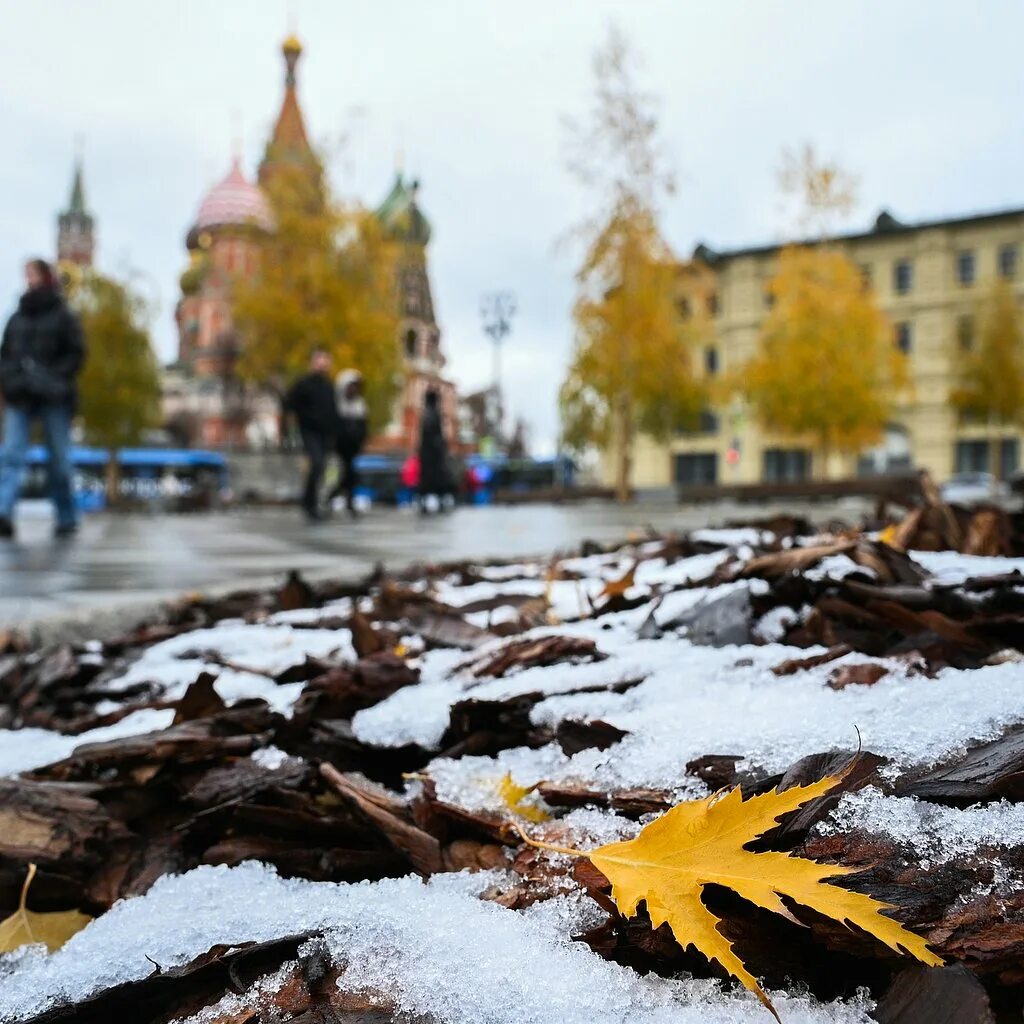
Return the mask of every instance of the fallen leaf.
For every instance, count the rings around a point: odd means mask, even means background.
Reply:
[[[63,946],[72,936],[89,924],[92,918],[76,910],[47,913],[37,913],[28,910],[26,904],[28,891],[37,869],[35,864],[30,864],[22,889],[18,909],[11,915],[0,923],[0,953],[10,952],[24,945],[43,942],[51,953]]]
[[[611,599],[617,597],[623,597],[628,590],[634,586],[636,573],[639,563],[637,560],[621,578],[605,582],[604,586],[597,598]]]
[[[611,882],[613,899],[623,916],[635,917],[640,903],[645,901],[653,929],[667,922],[680,947],[691,946],[718,963],[741,982],[779,1019],[768,997],[718,928],[719,920],[701,900],[703,887],[712,884],[724,886],[756,905],[794,921],[781,896],[835,920],[856,925],[898,953],[906,953],[932,967],[944,962],[928,948],[925,940],[880,912],[893,906],[828,883],[824,880],[853,873],[860,869],[818,863],[779,852],[753,852],[744,847],[772,829],[784,815],[831,791],[846,775],[827,776],[815,783],[743,799],[739,788],[677,805],[644,828],[634,839],[607,844],[586,853],[527,840],[533,845],[587,858]]]
[[[549,820],[550,815],[540,807],[533,804],[524,803],[525,798],[536,789],[536,785],[528,787],[521,786],[515,783],[511,773],[506,773],[499,786],[499,796],[507,808],[519,816],[531,822],[541,822]]]
[[[833,671],[827,684],[832,690],[840,690],[850,685],[872,686],[888,674],[888,670],[885,666],[874,663],[858,663],[840,666]]]

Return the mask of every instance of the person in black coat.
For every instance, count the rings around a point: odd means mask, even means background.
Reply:
[[[449,462],[448,447],[444,434],[439,393],[432,389],[427,391],[421,418],[419,453],[419,494],[421,511],[427,511],[427,496],[434,495],[440,500],[454,491]]]
[[[36,258],[25,265],[26,290],[19,300],[18,308],[6,324],[0,344],[0,392],[4,398],[3,446],[0,450],[0,537],[14,537],[13,512],[21,486],[33,420],[41,421],[48,453],[49,486],[56,513],[56,535],[71,536],[77,529],[77,512],[73,495],[70,450],[70,430],[77,404],[77,378],[85,360],[85,346],[79,321],[61,297],[51,265]]]
[[[365,444],[368,432],[368,411],[363,392],[363,378],[357,370],[349,369],[341,372],[335,380],[335,393],[338,418],[335,447],[339,460],[339,479],[328,500],[332,501],[338,497],[344,496],[349,513],[355,515],[354,495],[359,478],[354,462]]]
[[[315,521],[323,518],[320,506],[320,487],[328,456],[334,445],[337,427],[337,413],[334,390],[329,374],[331,365],[330,354],[318,347],[312,352],[308,372],[294,384],[285,399],[285,410],[293,414],[297,420],[308,463],[308,467],[301,505],[308,519]]]

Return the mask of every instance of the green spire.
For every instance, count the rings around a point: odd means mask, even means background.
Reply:
[[[391,190],[377,210],[376,215],[387,235],[398,240],[424,246],[429,242],[431,235],[430,224],[418,205],[417,196],[419,185],[417,181],[406,182],[400,170],[398,171]]]
[[[67,213],[83,216],[87,215],[84,192],[83,173],[82,163],[79,158],[76,162],[69,205]]]

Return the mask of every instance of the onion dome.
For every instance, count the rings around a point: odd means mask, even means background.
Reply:
[[[430,241],[431,229],[429,222],[417,203],[419,184],[417,180],[407,183],[399,171],[390,192],[375,213],[386,235],[396,240],[424,246]]]
[[[247,180],[236,156],[228,175],[211,189],[201,203],[195,225],[195,230],[200,233],[214,228],[251,225],[267,231],[272,230],[273,219],[270,207],[264,194],[257,185]]]

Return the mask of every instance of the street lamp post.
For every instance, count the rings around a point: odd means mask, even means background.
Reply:
[[[501,376],[501,347],[504,340],[511,332],[511,322],[516,310],[516,299],[513,293],[504,291],[487,293],[481,299],[480,309],[485,333],[491,338],[493,345],[493,386],[497,403],[497,416],[496,433],[500,435],[503,427],[504,411]]]

